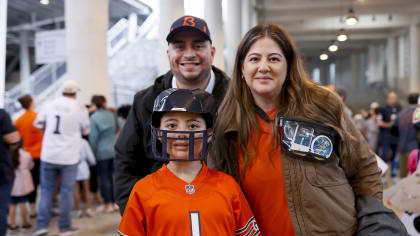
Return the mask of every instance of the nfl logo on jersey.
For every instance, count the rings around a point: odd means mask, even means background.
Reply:
[[[194,194],[195,192],[195,190],[194,185],[186,185],[185,188],[186,193],[189,194]]]

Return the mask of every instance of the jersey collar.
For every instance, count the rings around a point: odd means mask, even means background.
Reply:
[[[165,176],[164,180],[161,183],[165,185],[165,187],[169,187],[174,189],[178,192],[182,192],[188,195],[189,195],[186,190],[188,188],[185,186],[193,186],[195,192],[199,190],[203,184],[204,181],[208,173],[208,168],[205,163],[201,160],[202,166],[202,167],[200,171],[194,180],[190,183],[188,183],[179,178],[174,174],[167,168],[167,164],[164,164],[161,169],[163,177],[164,176]]]

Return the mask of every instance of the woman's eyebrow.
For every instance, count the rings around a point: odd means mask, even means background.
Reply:
[[[258,53],[251,53],[247,55],[247,57],[254,56],[260,56],[260,54]]]
[[[276,56],[284,57],[283,54],[279,53],[270,53],[269,56],[278,55]]]
[[[175,118],[163,118],[163,122],[175,121],[179,121]]]
[[[262,55],[260,53],[256,53],[255,51],[255,53],[251,53],[247,55],[248,57],[253,55],[258,56]],[[272,52],[274,53],[270,53],[267,55],[272,56],[270,55],[275,55],[284,56],[280,53]]]

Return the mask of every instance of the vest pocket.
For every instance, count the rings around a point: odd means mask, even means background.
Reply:
[[[313,186],[322,187],[339,186],[337,185],[349,184],[349,183],[343,169],[338,165],[338,159],[334,154],[332,161],[323,163],[319,162],[305,162],[304,166],[306,178]]]
[[[333,161],[326,163],[304,163],[306,181],[302,185],[302,202],[306,229],[315,235],[352,235],[355,231],[357,227],[357,212],[355,206],[355,198],[353,190],[345,175],[344,170],[338,165],[338,161]]]

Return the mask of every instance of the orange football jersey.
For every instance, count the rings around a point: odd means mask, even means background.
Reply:
[[[232,177],[218,171],[210,170],[203,162],[203,167],[193,182],[189,184],[175,176],[165,165],[156,172],[138,181],[132,191],[119,227],[118,235],[126,235],[133,236],[144,235],[199,236],[260,235],[255,219],[245,198],[239,186]]]

